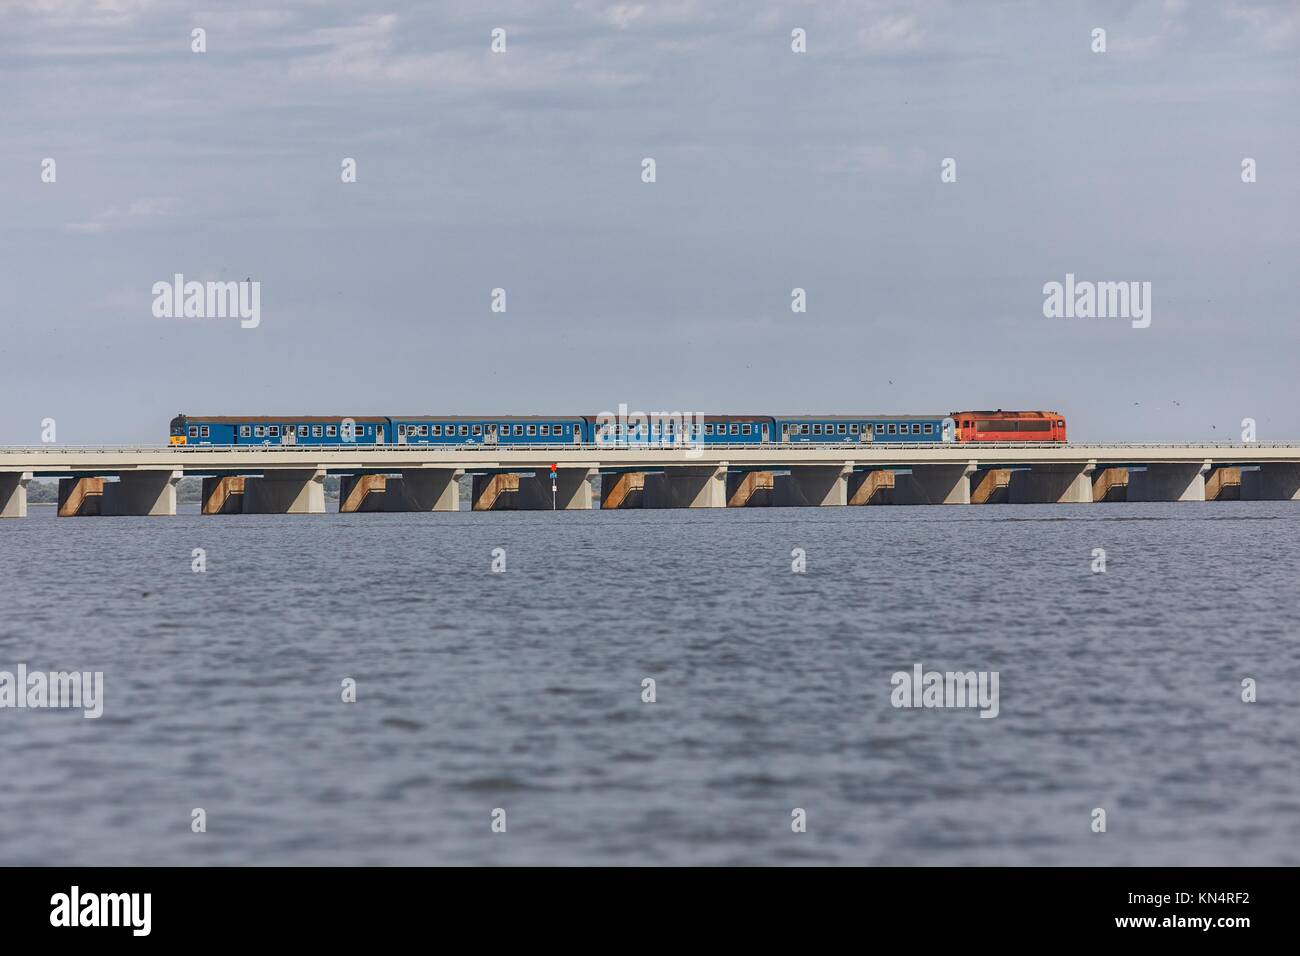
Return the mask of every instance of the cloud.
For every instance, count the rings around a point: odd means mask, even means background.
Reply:
[[[878,20],[858,32],[859,46],[866,51],[876,53],[899,53],[912,51],[919,47],[923,40],[923,34],[913,16],[893,16]]]
[[[615,67],[590,43],[584,49],[542,48],[508,44],[506,54],[491,53],[486,32],[478,49],[429,49],[413,52],[399,48],[400,22],[396,15],[382,14],[363,18],[347,25],[316,29],[288,44],[295,49],[312,51],[294,55],[286,69],[290,78],[300,82],[345,81],[364,85],[415,88],[452,92],[499,91],[535,91],[585,87],[616,88],[640,82],[645,78],[635,70]]]
[[[91,220],[64,224],[63,228],[67,231],[82,234],[97,234],[145,225],[150,221],[169,217],[178,210],[179,204],[176,200],[168,197],[148,197],[133,200],[125,204],[107,207]]]

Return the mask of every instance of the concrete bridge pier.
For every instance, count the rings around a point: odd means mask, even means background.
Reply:
[[[103,486],[103,499],[101,503],[101,514],[113,516],[155,516],[176,514],[176,485],[184,474],[179,470],[121,473],[117,482],[106,482]]]
[[[1006,468],[980,468],[970,475],[971,504],[1002,504],[1009,502],[1009,491],[1014,471]]]
[[[339,513],[372,513],[385,511],[390,484],[387,476],[378,474],[340,475],[339,500]]]
[[[72,478],[60,478],[58,482],[58,517],[100,516],[105,480],[99,477],[74,477]]]
[[[785,507],[822,506],[846,506],[848,502],[848,476],[852,474],[853,462],[848,462],[840,466],[792,466],[789,475],[777,475],[775,481],[775,497],[777,505]]]
[[[552,473],[548,470],[538,470],[533,477],[519,476],[517,509],[525,510],[590,510],[592,506],[592,489],[588,479],[596,473],[595,469],[585,467],[556,469],[554,482],[555,492],[553,501],[552,488]]]
[[[519,475],[511,473],[472,475],[471,509],[475,511],[508,510],[516,510],[520,479]]]
[[[1093,503],[1092,465],[1083,466],[1069,465],[1036,465],[1026,470],[1016,470],[1011,473],[1007,493],[1007,502],[1014,504],[1065,503]]]
[[[923,465],[913,466],[911,475],[895,474],[895,502],[901,504],[970,504],[970,475],[977,470],[975,462],[967,464],[949,465]]]
[[[388,512],[456,512],[460,509],[459,480],[464,470],[430,468],[403,470],[399,478],[388,478],[382,497],[382,510]]]
[[[1300,463],[1261,464],[1258,471],[1241,470],[1240,500],[1300,500]]]
[[[644,472],[612,472],[601,474],[601,510],[608,510],[638,508],[643,506],[645,476]]]
[[[550,470],[538,470],[533,477],[516,473],[508,473],[474,476],[472,490],[472,510],[562,510],[589,510],[592,506],[592,491],[588,478],[596,473],[592,467],[559,468],[556,473],[554,504],[552,498],[552,483]]]
[[[644,508],[724,508],[726,504],[726,487],[727,465],[721,462],[718,466],[692,467],[669,466],[662,472],[645,475],[644,496]]]
[[[1239,467],[1229,466],[1215,466],[1207,473],[1205,481],[1205,501],[1230,500],[1241,500],[1241,479],[1242,471]]]
[[[27,516],[27,486],[33,478],[33,472],[12,472],[8,473],[0,473],[0,518],[19,518]]]
[[[1092,501],[1097,502],[1122,502],[1127,500],[1129,473],[1128,469],[1123,467],[1105,467],[1094,470],[1092,481]]]
[[[280,470],[268,471],[261,478],[251,477],[245,479],[244,504],[244,514],[325,514],[325,499],[323,485],[325,469]]]
[[[767,507],[774,505],[775,481],[771,471],[740,471],[726,473],[726,507]]]
[[[1205,477],[1210,463],[1150,464],[1145,471],[1131,471],[1129,475],[1127,500],[1131,502],[1180,501],[1205,501]]]
[[[205,515],[218,514],[238,514],[243,512],[245,480],[244,476],[225,476],[223,477],[206,477],[202,479],[201,496],[201,513]]]
[[[894,504],[895,474],[891,471],[885,470],[869,470],[871,471],[853,472],[847,476],[847,503],[851,506]]]

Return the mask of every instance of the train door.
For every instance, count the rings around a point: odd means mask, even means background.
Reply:
[[[385,444],[385,430],[383,425],[376,425],[376,444]]]
[[[573,423],[573,445],[579,445],[582,443],[582,427],[581,423]]]
[[[402,445],[407,444],[408,431],[412,426],[402,425],[396,425],[397,437],[397,444]]]
[[[495,446],[498,440],[498,424],[493,422],[487,424],[485,432],[485,444]]]
[[[788,423],[782,423],[781,430],[781,443],[787,443],[790,441],[790,427]]]

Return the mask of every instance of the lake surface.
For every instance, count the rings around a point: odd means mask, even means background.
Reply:
[[[0,864],[1300,864],[1300,502],[202,517],[55,519],[47,506],[0,525],[0,670],[102,670],[105,714],[97,721],[70,710],[0,709]],[[999,672],[999,716],[985,720],[975,709],[899,709],[891,705],[892,673],[923,669]],[[191,833],[191,811],[206,810],[207,833]],[[1258,702],[1241,701],[1243,678],[1257,681]],[[791,832],[792,809],[806,810],[807,832]],[[1106,833],[1091,832],[1094,807],[1107,811]],[[791,573],[793,548],[805,549],[806,573]],[[505,548],[506,573],[492,573],[493,548]],[[356,680],[356,703],[341,701],[343,679]],[[1092,572],[1094,548],[1106,549],[1106,573]],[[192,549],[206,550],[206,572],[192,571]],[[642,679],[655,680],[656,702],[642,702]],[[505,810],[506,833],[491,831],[494,809]]]

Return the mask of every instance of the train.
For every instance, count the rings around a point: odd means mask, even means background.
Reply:
[[[346,444],[411,445],[602,445],[691,443],[712,445],[970,442],[1066,442],[1066,419],[1055,411],[1011,411],[999,409],[958,411],[943,415],[691,415],[652,413],[648,415],[508,416],[197,416],[179,414],[170,421],[169,443],[178,446],[224,446],[277,445],[331,446]]]

